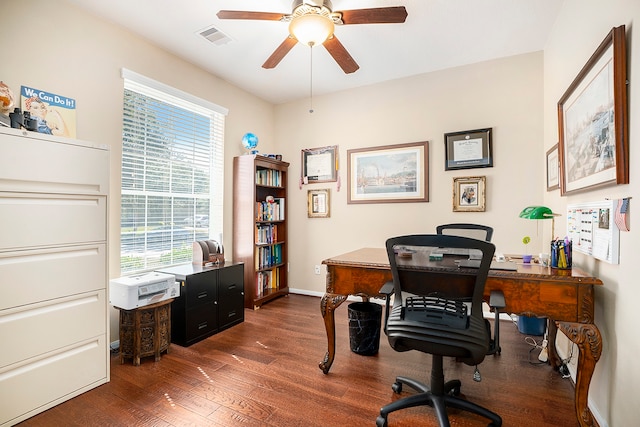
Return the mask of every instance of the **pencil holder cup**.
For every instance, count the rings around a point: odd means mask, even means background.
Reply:
[[[572,241],[568,240],[557,240],[551,242],[550,265],[552,268],[563,269],[572,269]]]

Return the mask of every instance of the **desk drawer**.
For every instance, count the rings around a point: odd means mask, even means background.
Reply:
[[[225,329],[236,324],[244,321],[244,297],[242,293],[237,293],[225,299],[220,299],[219,310],[219,330]]]
[[[185,307],[188,309],[194,308],[202,304],[211,303],[217,301],[217,293],[216,276],[215,271],[210,271],[188,276],[184,289],[185,301]]]
[[[185,329],[186,327],[185,342],[187,346],[205,337],[214,334],[218,329],[218,308],[216,302],[210,302],[188,310],[185,313]]]

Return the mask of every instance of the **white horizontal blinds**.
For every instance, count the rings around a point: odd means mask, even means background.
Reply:
[[[143,271],[191,261],[193,240],[220,239],[222,228],[224,114],[208,108],[208,101],[194,103],[191,95],[179,97],[182,93],[171,88],[163,91],[162,85],[124,70],[125,84],[123,110],[122,200],[121,215],[121,272]]]

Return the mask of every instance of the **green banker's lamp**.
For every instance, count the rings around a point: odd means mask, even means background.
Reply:
[[[555,229],[554,231],[555,223],[555,216],[559,216],[559,214],[554,214],[550,208],[543,206],[529,206],[522,210],[519,216],[521,218],[537,220],[552,219],[552,241],[555,237]]]

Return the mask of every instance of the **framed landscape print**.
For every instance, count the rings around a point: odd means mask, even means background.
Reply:
[[[347,150],[348,168],[348,204],[365,203],[422,202],[428,202],[428,142],[416,142],[403,144]]]
[[[628,159],[629,153],[628,128],[626,38],[625,27],[619,26],[611,30],[561,98],[558,103],[560,183],[561,195],[606,184],[625,184],[629,182],[629,168]]]

